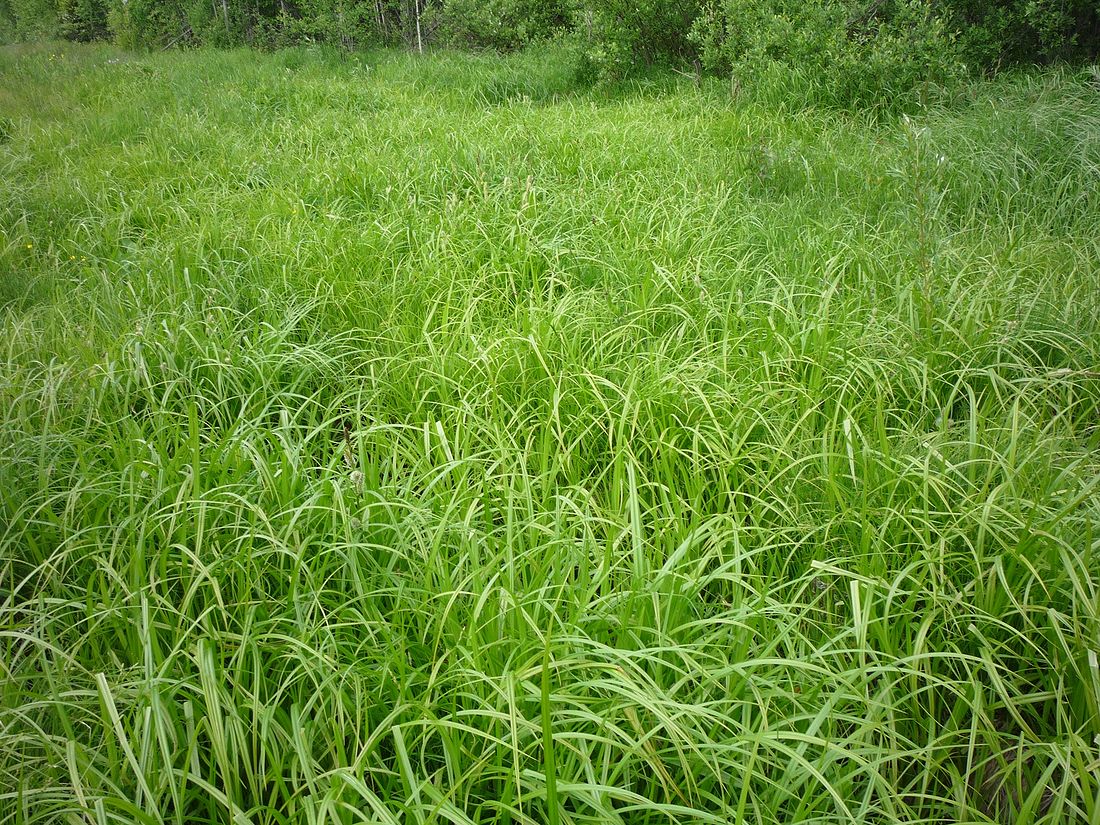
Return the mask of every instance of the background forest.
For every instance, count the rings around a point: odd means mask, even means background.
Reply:
[[[0,40],[60,38],[82,41],[111,40],[124,47],[213,46],[247,45],[269,49],[305,43],[326,44],[346,51],[381,45],[422,49],[440,45],[508,51],[553,38],[571,45],[572,67],[578,80],[615,80],[661,66],[729,74],[743,83],[776,71],[795,77],[814,100],[832,104],[877,103],[975,70],[988,71],[1018,64],[1046,63],[1092,57],[1100,44],[1100,2],[1094,0],[695,0],[216,0],[0,0]]]

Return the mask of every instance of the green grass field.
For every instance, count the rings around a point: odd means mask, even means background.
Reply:
[[[104,47],[44,46],[0,49],[0,822],[85,824],[566,823],[1100,823],[1100,362],[1100,86],[1093,72],[1052,71],[954,88],[912,118],[799,109],[777,87],[730,95],[730,82],[668,75],[613,89],[577,89],[553,49],[511,57],[375,54],[342,59],[313,51],[128,54]]]

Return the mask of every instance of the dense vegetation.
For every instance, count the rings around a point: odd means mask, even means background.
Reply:
[[[267,48],[314,42],[351,50],[383,45],[420,49],[436,44],[505,51],[556,38],[572,46],[568,61],[578,79],[620,80],[658,64],[731,75],[740,83],[755,82],[775,74],[797,74],[814,101],[847,105],[904,100],[918,87],[950,81],[954,76],[1011,65],[1094,58],[1100,50],[1100,0],[695,0],[0,0],[0,40],[64,37],[75,40],[112,39],[124,47],[188,45],[249,45]]]
[[[1096,822],[1100,819],[1098,621],[1100,334],[1100,95],[1095,74],[1060,71],[953,86],[952,98],[909,119],[789,107],[782,78],[731,101],[729,82],[678,76],[578,92],[559,50],[488,56],[181,51],[143,57],[100,45],[0,49],[0,411],[0,823],[709,823]]]

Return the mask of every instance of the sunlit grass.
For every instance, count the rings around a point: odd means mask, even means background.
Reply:
[[[768,90],[730,102],[728,84],[672,79],[612,90],[577,90],[553,51],[510,58],[214,52],[146,55],[60,45],[0,51],[0,410],[0,821],[36,823],[483,823],[1100,822],[1098,543],[1100,100],[1091,76],[1053,73],[958,89],[950,106],[896,121],[771,105]]]

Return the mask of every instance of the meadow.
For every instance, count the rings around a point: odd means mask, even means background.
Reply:
[[[132,54],[104,46],[46,45],[0,48],[0,823],[243,825],[675,823],[1100,823],[1100,432],[1100,75],[1061,68],[957,84],[907,114],[800,107],[782,80],[752,89],[670,73],[612,87],[579,88],[552,47],[513,55],[211,51]]]

